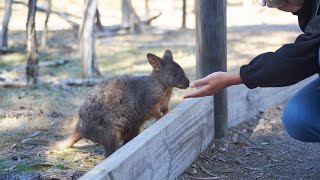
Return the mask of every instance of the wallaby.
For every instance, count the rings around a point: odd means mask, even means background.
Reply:
[[[174,87],[185,89],[189,87],[189,81],[183,70],[174,60],[170,50],[166,50],[162,58],[150,53],[147,54],[147,58],[154,71],[149,75],[143,76],[132,76],[126,75],[106,80],[94,87],[87,95],[82,106],[79,110],[79,120],[74,131],[66,140],[53,142],[47,140],[27,139],[23,143],[34,144],[48,144],[57,147],[72,147],[76,142],[82,138],[86,138],[103,146],[104,148],[106,157],[113,153],[116,149],[120,141],[123,140],[123,145],[139,134],[140,128],[145,121],[152,117],[159,119],[164,115],[168,113],[168,104]]]

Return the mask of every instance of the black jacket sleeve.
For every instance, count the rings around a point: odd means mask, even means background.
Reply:
[[[277,87],[286,86],[294,84],[319,72],[320,68],[319,69],[318,58],[320,42],[320,16],[314,16],[305,26],[304,31],[305,33],[298,36],[295,42],[291,44],[287,44],[283,46],[275,52],[270,52],[262,54],[253,59],[248,65],[245,65],[240,68],[240,75],[243,82],[248,88],[265,87]],[[304,19],[304,23],[306,22]]]

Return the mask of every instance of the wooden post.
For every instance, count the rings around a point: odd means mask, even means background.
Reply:
[[[226,42],[226,0],[197,0],[196,3],[196,33],[197,55],[196,62],[197,78],[202,78],[214,72],[219,71],[227,71],[226,56],[226,49],[227,51]],[[226,135],[227,129],[227,92],[228,91],[224,90],[214,95],[214,110],[215,132],[215,137],[218,138],[222,137]]]

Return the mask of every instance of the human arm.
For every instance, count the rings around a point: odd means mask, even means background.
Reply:
[[[268,52],[260,55],[255,58],[247,65],[242,66],[240,69],[240,74],[243,82],[248,88],[263,87],[278,87],[292,85],[314,74],[319,73],[318,56],[320,41],[320,16],[315,16],[316,12],[315,12],[318,5],[317,0],[304,1],[302,8],[295,14],[298,15],[300,28],[305,32],[296,38],[294,43],[284,45],[275,52]]]
[[[188,94],[184,95],[184,98],[192,98],[199,97],[208,96],[212,95],[221,90],[225,88],[233,85],[237,85],[242,83],[239,72],[217,72],[210,74],[204,78],[193,81],[190,83],[190,87],[194,88],[198,88],[192,92]]]

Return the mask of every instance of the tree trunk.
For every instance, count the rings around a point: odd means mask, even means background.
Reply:
[[[122,0],[122,26],[129,26],[130,28],[129,27],[130,32],[135,33],[141,33],[142,31],[142,24],[132,5],[132,4],[131,0]]]
[[[102,25],[100,17],[100,13],[97,7],[96,12],[96,25],[99,30],[103,31],[104,29],[103,25]]]
[[[32,78],[32,85],[36,87],[37,81],[39,68],[38,65],[38,55],[37,44],[35,26],[35,22],[36,6],[37,0],[29,0],[28,6],[28,10],[27,29],[27,65],[26,69],[27,81],[28,86],[30,81]]]
[[[0,36],[0,51],[7,51],[8,47],[8,25],[10,20],[12,8],[12,0],[6,0],[5,14],[4,17],[2,26],[2,30]]]
[[[49,19],[51,10],[51,0],[47,0],[47,6],[46,17],[44,27],[41,38],[41,48],[44,48],[44,50],[47,46],[47,39],[48,23]]]
[[[95,74],[100,76],[100,73],[98,69],[98,67],[95,61],[95,44],[94,29],[96,13],[97,8],[97,4],[96,0],[86,0],[85,2],[85,6],[81,25],[80,26],[79,40],[80,40],[79,44],[80,48],[81,60],[83,68],[83,73],[84,77],[91,77]]]
[[[183,0],[182,13],[182,24],[181,28],[186,28],[186,0]]]
[[[149,0],[145,0],[145,13],[146,17],[149,17],[150,10],[149,5]]]

